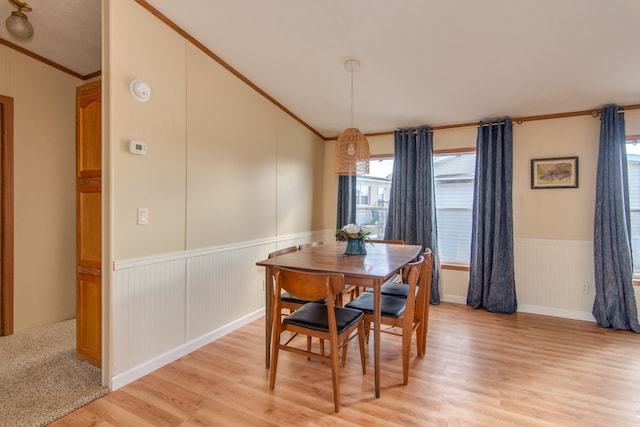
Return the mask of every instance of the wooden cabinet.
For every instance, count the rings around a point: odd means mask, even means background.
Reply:
[[[76,294],[77,306],[77,358],[101,367],[101,321],[102,317],[101,304],[101,257],[102,242],[101,237],[101,175],[101,82],[97,81],[78,87],[76,99],[76,190],[77,214],[76,226],[77,230],[77,290]]]

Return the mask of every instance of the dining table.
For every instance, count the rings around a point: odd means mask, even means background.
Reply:
[[[320,273],[335,273],[344,274],[346,284],[366,288],[372,288],[374,296],[374,362],[375,394],[376,398],[380,398],[380,350],[381,316],[381,285],[408,263],[415,260],[421,254],[422,246],[378,243],[370,243],[366,245],[366,255],[345,255],[346,242],[335,242],[306,248],[257,262],[256,265],[265,267],[265,358],[267,370],[270,366],[271,360],[271,346],[273,319],[273,297],[275,287],[273,281],[273,267],[281,267]]]

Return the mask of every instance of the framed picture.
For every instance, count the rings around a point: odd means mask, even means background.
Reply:
[[[531,189],[557,188],[578,188],[578,156],[574,157],[531,159]]]

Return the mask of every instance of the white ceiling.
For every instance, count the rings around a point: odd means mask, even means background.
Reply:
[[[26,0],[32,7],[34,11],[25,13],[32,24],[35,32],[33,39],[22,41],[9,35],[4,24],[6,19],[15,8],[5,0],[0,0],[0,18],[3,22],[0,26],[0,38],[45,58],[80,75],[87,75],[101,70],[101,0]]]
[[[640,15],[640,0],[208,0],[146,0],[153,6],[323,136],[332,138],[350,125],[350,74],[344,68],[344,61],[352,57],[361,61],[361,70],[354,74],[354,125],[367,133],[425,124],[435,126],[469,122],[506,115],[517,117],[594,109],[611,102],[621,105],[640,104]],[[100,0],[29,0],[34,10],[29,16],[36,30],[35,38],[21,46],[84,75],[100,70],[99,26]],[[0,1],[0,16],[7,17],[12,6]],[[2,26],[0,37],[13,42]],[[79,26],[68,18],[80,13]]]

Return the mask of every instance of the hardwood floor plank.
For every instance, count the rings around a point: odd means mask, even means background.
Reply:
[[[351,347],[340,380],[342,408],[339,414],[334,414],[330,365],[284,352],[280,357],[275,391],[269,391],[268,371],[264,367],[264,326],[262,318],[72,413],[51,425],[59,427],[86,425],[101,426],[276,426],[291,425],[330,426],[532,426],[536,427],[571,426],[640,426],[640,336],[627,331],[604,330],[593,323],[526,314],[499,315],[457,304],[444,303],[431,307],[426,357],[418,359],[413,342],[409,385],[403,386],[400,338],[383,334],[381,345],[381,399],[374,398],[372,345],[367,346],[367,374],[362,376],[356,344]]]

